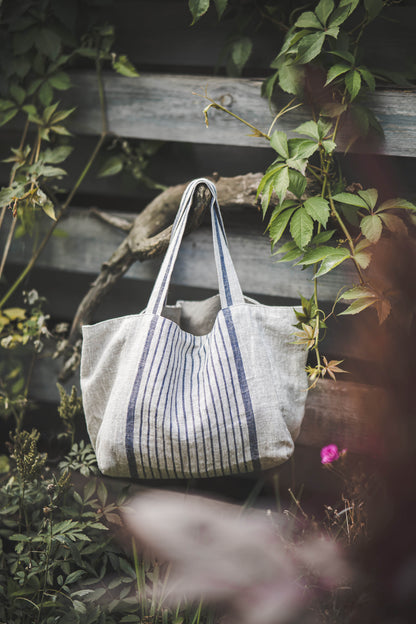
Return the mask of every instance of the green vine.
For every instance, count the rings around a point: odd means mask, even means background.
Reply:
[[[408,234],[406,211],[415,212],[416,206],[400,197],[378,202],[378,191],[373,188],[351,192],[346,187],[335,151],[348,151],[354,142],[371,131],[382,131],[378,121],[366,102],[365,96],[374,90],[381,73],[360,63],[360,42],[367,27],[390,2],[381,0],[321,0],[313,10],[299,11],[293,23],[289,25],[281,49],[271,64],[274,73],[264,81],[262,93],[271,99],[276,86],[296,97],[278,112],[270,130],[267,134],[205,94],[201,96],[210,102],[203,112],[207,126],[209,109],[214,108],[232,116],[250,128],[253,135],[267,141],[275,152],[275,158],[266,171],[258,187],[258,194],[274,253],[279,256],[279,262],[293,262],[303,268],[312,266],[314,273],[314,292],[311,299],[301,298],[302,312],[296,312],[298,322],[295,334],[297,343],[304,344],[315,354],[315,363],[306,367],[312,384],[326,375],[335,379],[335,373],[343,372],[337,359],[329,361],[320,352],[320,342],[329,316],[319,309],[319,279],[347,261],[353,264],[358,282],[336,298],[350,305],[339,314],[356,314],[369,307],[376,309],[380,324],[388,317],[392,306],[391,293],[383,292],[371,283],[366,273],[372,258],[372,248],[386,232],[395,235]],[[300,138],[290,138],[281,130],[270,131],[278,118],[302,104],[308,89],[308,75],[313,70],[323,76],[321,90],[324,97],[316,97],[311,106],[311,118],[293,130]],[[196,21],[209,9],[209,2],[192,2],[189,7]],[[351,119],[357,121],[347,141],[339,138]],[[222,2],[221,16],[232,3]],[[289,239],[281,245],[284,235]]]

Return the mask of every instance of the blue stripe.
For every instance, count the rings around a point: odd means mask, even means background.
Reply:
[[[194,368],[194,361],[195,343],[196,341],[195,336],[191,336],[192,342],[192,349],[193,353],[191,359],[191,370],[189,382],[190,386],[189,389],[189,393],[191,413],[193,426],[195,449],[196,462],[197,476],[201,477],[200,465],[199,462],[198,447],[196,431],[196,426],[194,409],[193,404],[193,390]],[[190,467],[191,470],[191,461],[189,457]],[[189,449],[188,454],[189,456]]]
[[[220,429],[216,407],[214,397],[210,376],[207,369],[206,378],[208,382],[208,386],[210,393],[212,402],[210,407],[212,407],[215,416],[216,426],[216,435],[218,442],[220,458],[221,470],[221,474],[223,475],[225,474],[223,460],[223,454],[221,440]],[[207,414],[209,423],[211,414]],[[228,449],[228,439],[227,441],[227,451]],[[212,433],[211,435],[211,439],[213,442]]]
[[[192,336],[186,334],[187,340],[189,337],[189,344],[187,350],[185,351],[182,375],[182,403],[184,419],[185,429],[185,434],[186,446],[188,458],[189,472],[192,477],[192,467],[190,451],[190,443],[188,427],[187,422],[188,420],[186,412],[185,399],[185,376],[187,359],[187,355],[192,346]],[[188,392],[190,395],[190,402],[192,405],[192,396],[189,388]],[[193,359],[191,355],[191,361],[193,366]],[[193,413],[191,408],[192,417],[193,419]]]
[[[178,340],[178,332],[176,338],[176,344],[174,341],[175,337],[172,338],[172,347],[169,356],[169,360],[167,364],[166,371],[166,375],[163,382],[168,381],[168,386],[167,387],[165,405],[163,410],[162,431],[163,456],[165,464],[165,470],[168,476],[170,475],[167,463],[166,448],[165,430],[165,426],[166,416],[168,411],[167,409],[168,401],[170,397],[170,388],[173,374],[175,369],[173,362],[169,370],[169,365],[171,361],[172,352],[174,361],[176,357],[176,347]],[[167,381],[167,374],[168,370],[170,372],[169,378]]]
[[[227,422],[224,407],[217,376],[215,368],[213,364],[212,356],[214,351],[214,346],[212,343],[213,341],[211,340],[211,347],[210,351],[211,355],[211,367],[214,377],[217,389],[219,403],[221,407],[222,417],[224,425],[224,429],[226,444],[226,456],[228,459],[228,463],[230,472],[232,472],[231,460],[230,453],[230,449]],[[228,422],[232,425],[232,420],[228,417]],[[211,333],[211,337],[215,336]],[[218,401],[215,402],[218,404]]]
[[[160,373],[161,367],[169,341],[169,336],[174,324],[170,324],[168,330],[167,334],[164,340],[164,345],[155,376],[149,402],[147,419],[148,417],[148,429],[147,442],[148,460],[152,478],[156,478],[155,472],[152,466],[152,457],[150,449],[150,415],[153,398],[156,387],[156,383]],[[158,413],[157,409],[160,399],[161,387],[159,390],[159,396],[157,400],[157,406],[154,415],[154,441],[156,462],[159,470],[159,462],[157,442],[157,417]],[[162,318],[163,323],[161,327],[164,327],[166,323],[164,318]],[[159,339],[157,347],[159,346],[160,340],[160,336]],[[162,388],[163,386],[163,380],[162,382]]]
[[[166,434],[165,422],[167,417],[169,421],[169,431],[167,432],[171,448],[170,455],[172,462],[172,467],[175,478],[179,478],[176,469],[175,458],[173,450],[172,427],[173,404],[175,388],[177,390],[178,365],[179,361],[181,344],[180,343],[180,332],[178,327],[177,332],[177,340],[175,346],[174,358],[172,367],[174,372],[171,376],[172,386],[170,391],[170,385],[168,388],[168,397],[170,398],[169,407],[169,411],[165,410],[163,425],[163,433]],[[165,454],[165,462],[169,477],[173,474],[168,470],[167,463],[167,457]],[[166,449],[166,445],[164,445],[164,454]]]
[[[249,434],[250,450],[254,470],[260,470],[260,464],[258,446],[257,435],[252,404],[247,381],[240,349],[231,313],[229,309],[225,308],[223,312],[229,335],[237,371],[240,388],[245,410],[246,417]]]
[[[214,476],[217,476],[217,471],[214,450],[213,437],[211,423],[210,415],[208,412],[208,406],[206,392],[206,386],[207,374],[202,376],[202,384],[204,395],[204,405],[205,411],[201,413],[201,422],[205,416],[208,423],[209,431],[209,439],[211,443],[212,462],[213,466]],[[206,355],[206,344],[204,345],[205,355],[205,360],[204,364],[205,368],[206,373],[206,362],[207,364]]]
[[[170,429],[171,447],[174,469],[176,477],[183,477],[184,472],[184,468],[181,444],[181,435],[178,414],[178,396],[180,388],[180,379],[184,374],[184,359],[186,352],[186,337],[185,340],[181,340],[180,350],[178,362],[176,366],[177,373],[174,384],[175,388],[175,398],[174,409],[171,413]],[[173,418],[175,414],[176,420],[176,424],[177,444],[179,452],[180,466],[180,474],[179,476],[176,470],[173,442]],[[186,420],[186,414],[184,414],[184,420]]]
[[[196,376],[197,382],[197,389],[198,403],[200,426],[200,430],[202,434],[202,440],[201,440],[203,447],[204,456],[205,464],[205,474],[208,470],[207,455],[204,430],[202,414],[201,389],[200,379],[201,375],[202,365],[202,357],[201,355],[202,349],[198,349],[199,365],[199,369]]]
[[[221,269],[222,282],[224,287],[224,290],[227,306],[232,306],[233,300],[231,294],[230,288],[227,271],[225,263],[221,241],[219,232],[219,228],[217,219],[214,219],[213,227],[215,228],[215,232],[218,243],[218,250],[220,259]]]
[[[229,420],[231,427],[234,443],[235,458],[235,462],[238,472],[241,472],[240,467],[240,463],[238,455],[237,443],[234,425],[234,420],[229,418]],[[222,375],[222,379],[225,380],[225,374],[223,365],[217,341],[215,333],[213,336],[216,350],[221,370]],[[226,389],[225,393],[228,405],[228,415],[231,415],[232,413],[231,403],[228,391]],[[217,375],[215,375],[216,379],[217,382]],[[218,391],[220,394],[219,386]],[[220,399],[222,404],[221,396]],[[238,408],[237,413],[238,415]],[[218,387],[218,381],[217,384]],[[223,411],[224,414],[224,408]],[[225,417],[224,420],[225,423]],[[231,464],[230,467],[231,470]]]
[[[234,374],[233,374],[230,361],[228,357],[228,350],[225,343],[225,339],[220,324],[218,324],[219,331],[222,341],[224,349],[224,353],[226,354],[226,359],[228,367],[230,379],[231,383],[238,421],[241,438],[243,457],[244,464],[247,472],[249,469],[247,463],[245,445],[243,426],[241,421],[240,414],[234,382]]]
[[[149,329],[139,364],[129,401],[126,419],[125,445],[127,460],[131,477],[138,478],[138,474],[135,455],[134,452],[134,437],[135,409],[136,403],[143,375],[144,369],[158,319],[158,317],[153,317],[151,321]]]

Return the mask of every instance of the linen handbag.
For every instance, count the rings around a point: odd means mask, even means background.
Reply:
[[[88,430],[100,470],[106,475],[139,478],[186,478],[214,477],[268,469],[290,458],[303,416],[308,384],[305,371],[306,348],[292,343],[296,318],[292,307],[266,306],[244,297],[229,253],[215,187],[211,181],[201,178],[190,183],[184,193],[172,230],[171,240],[146,309],[140,313],[84,326],[81,362],[81,388]],[[177,302],[176,306],[165,306],[170,278],[184,232],[195,189],[201,183],[206,184],[212,195],[211,216],[215,259],[220,294],[201,302]]]

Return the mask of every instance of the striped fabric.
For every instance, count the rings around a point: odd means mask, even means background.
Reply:
[[[192,181],[185,191],[174,224],[170,243],[146,309],[140,314],[110,320],[83,328],[83,346],[81,364],[81,387],[88,429],[101,471],[108,475],[138,478],[195,478],[245,473],[274,466],[287,459],[293,451],[293,441],[299,431],[306,397],[305,348],[292,344],[295,315],[292,308],[263,306],[244,297],[229,253],[214,184],[205,178]],[[218,276],[220,306],[209,332],[200,335],[186,331],[166,313],[166,301],[170,278],[184,232],[195,189],[201,183],[206,184],[212,193],[211,210],[214,250]],[[198,326],[198,304],[193,304],[192,309]]]

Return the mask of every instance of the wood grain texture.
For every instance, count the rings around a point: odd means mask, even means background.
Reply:
[[[271,255],[268,237],[262,235],[263,226],[259,216],[258,226],[247,228],[243,220],[231,228],[227,226],[227,215],[224,214],[227,235],[233,259],[244,291],[248,293],[268,295],[298,299],[300,291],[305,296],[312,296],[313,290],[312,269],[301,270],[286,263],[276,264],[276,259]],[[40,268],[61,270],[63,280],[66,273],[79,273],[94,276],[99,273],[101,265],[106,262],[113,252],[125,239],[126,234],[102,222],[85,210],[73,208],[58,227],[68,235],[64,237],[52,237],[36,265]],[[217,281],[212,248],[211,226],[203,224],[199,229],[184,238],[172,278],[172,284],[217,289]],[[353,283],[356,274],[348,262],[324,276],[320,281],[320,301],[333,301],[341,286]],[[136,261],[126,274],[126,278],[132,280],[155,281],[162,259],[156,258],[142,263]],[[31,256],[31,240],[17,239],[10,250],[9,263],[23,266]],[[117,216],[130,216],[118,212]]]
[[[276,110],[270,109],[267,100],[260,97],[261,80],[254,79],[158,74],[143,74],[138,78],[127,78],[108,73],[104,79],[108,119],[110,132],[123,137],[157,140],[270,148],[266,140],[250,136],[250,129],[245,127],[237,120],[219,111],[209,110],[209,127],[205,127],[203,111],[208,102],[192,94],[196,92],[202,94],[206,88],[210,97],[220,102],[264,132],[268,130]],[[378,91],[368,99],[385,132],[385,141],[367,142],[359,148],[370,153],[376,153],[411,157],[416,155],[416,90],[386,90]],[[65,100],[66,105],[78,105],[71,122],[71,128],[76,134],[99,134],[101,130],[97,86],[95,76],[92,72],[76,72],[71,75],[74,86],[68,93]],[[295,137],[293,130],[301,123],[308,119],[308,112],[303,106],[280,119],[276,127]],[[287,94],[280,94],[277,98],[277,108],[281,107],[287,100]]]

